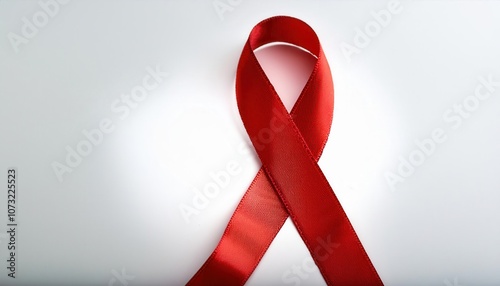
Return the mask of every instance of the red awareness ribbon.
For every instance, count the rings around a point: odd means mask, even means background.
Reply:
[[[235,211],[216,249],[187,285],[244,285],[289,215],[328,285],[383,285],[341,205],[317,163],[326,143],[332,122],[333,110],[333,83],[330,69],[317,36],[311,27],[299,19],[286,16],[277,16],[262,21],[253,28],[241,54],[236,75],[236,94],[239,111],[246,130],[261,161],[262,166]],[[312,73],[290,113],[286,109],[260,65],[254,53],[257,48],[273,42],[284,42],[303,48],[315,56],[317,60]]]

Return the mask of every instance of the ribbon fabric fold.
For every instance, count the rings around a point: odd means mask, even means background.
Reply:
[[[383,285],[341,205],[317,163],[329,135],[333,114],[333,83],[330,69],[317,36],[311,27],[299,19],[286,16],[276,16],[258,23],[253,29],[244,47],[238,64],[236,78],[236,94],[239,111],[246,130],[261,161],[262,166],[237,207],[213,253],[188,283],[188,285],[243,285],[251,275],[286,219],[290,217],[325,280],[328,285]],[[316,58],[314,69],[290,113],[286,109],[255,56],[254,50],[265,44],[283,42],[305,49]]]

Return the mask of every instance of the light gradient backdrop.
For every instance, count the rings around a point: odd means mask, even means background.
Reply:
[[[0,0],[0,191],[0,285],[178,285],[186,283],[214,249],[236,205],[260,166],[239,119],[234,93],[234,77],[239,54],[252,27],[261,20],[274,15],[292,15],[309,23],[316,30],[332,68],[335,86],[335,107],[332,131],[320,164],[386,285],[500,285],[500,68],[500,1],[309,1],[199,0],[177,1],[28,1]],[[303,266],[311,258],[291,222],[287,221],[250,279],[248,285],[325,285],[319,271]],[[260,50],[258,56],[288,106],[292,105],[310,71],[312,59],[302,52],[290,48],[274,47]],[[16,167],[18,174],[17,218],[18,222],[16,279],[7,278],[7,168]],[[200,204],[199,191],[216,183],[220,192]],[[87,152],[68,166],[67,155],[78,148]],[[223,173],[230,177],[230,183],[220,185],[214,177]],[[93,144],[85,137],[100,127]],[[429,143],[436,131],[444,141]],[[58,176],[53,166],[67,166]],[[418,148],[427,141],[427,154]],[[190,207],[193,215],[182,215]]]

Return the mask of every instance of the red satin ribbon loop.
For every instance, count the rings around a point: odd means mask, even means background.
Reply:
[[[279,16],[264,20],[254,27],[242,52],[238,66],[236,78],[236,93],[239,111],[248,134],[262,163],[261,168],[236,209],[217,247],[205,263],[187,284],[192,285],[241,285],[246,282],[289,215],[328,285],[383,285],[342,207],[317,163],[329,134],[333,113],[333,84],[329,66],[316,34],[306,23],[291,17]],[[287,111],[255,57],[254,50],[263,45],[274,42],[285,42],[305,49],[317,58],[314,69],[291,112]]]

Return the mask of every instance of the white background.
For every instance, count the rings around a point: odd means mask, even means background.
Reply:
[[[500,158],[500,87],[488,99],[480,102],[458,128],[443,119],[445,112],[473,95],[481,76],[500,80],[500,3],[496,1],[401,1],[402,12],[393,15],[389,24],[348,60],[340,46],[353,44],[358,29],[364,30],[376,13],[387,8],[387,1],[231,1],[229,10],[219,14],[214,5],[225,1],[73,1],[63,6],[31,39],[15,48],[9,39],[9,32],[22,36],[23,16],[31,22],[35,13],[43,10],[37,1],[0,1],[0,169],[2,190],[6,190],[6,169],[18,168],[18,264],[16,281],[7,277],[6,191],[0,192],[0,284],[19,285],[176,285],[186,283],[214,249],[236,205],[258,169],[258,160],[251,150],[237,110],[234,93],[234,79],[238,56],[253,25],[272,15],[291,15],[306,21],[316,30],[331,66],[335,85],[335,116],[331,134],[320,164],[384,282],[389,285],[500,285],[500,177],[498,173]],[[288,273],[293,265],[300,266],[310,256],[293,226],[288,220],[250,279],[248,285],[288,285],[287,277],[295,277],[303,285],[325,284],[317,269],[299,278]],[[299,92],[313,61],[304,54],[288,49],[270,48],[259,51],[261,62],[289,106]],[[116,128],[59,183],[52,167],[53,162],[65,163],[66,146],[74,148],[85,138],[81,131],[98,128],[100,121],[108,117]],[[416,148],[415,141],[427,139],[437,127],[445,131],[447,139],[392,191],[383,174],[397,171],[400,156],[407,159]],[[192,206],[195,192],[213,181],[209,173],[224,171],[229,162],[237,162],[240,172],[188,224],[179,209],[183,204]],[[110,105],[141,84],[148,69],[158,67],[168,75],[123,121]],[[124,270],[131,280],[117,279]]]

